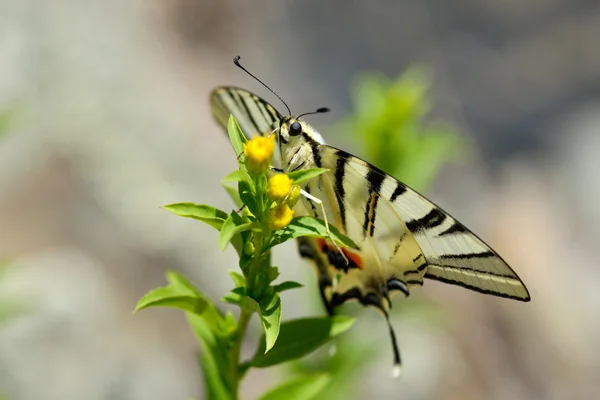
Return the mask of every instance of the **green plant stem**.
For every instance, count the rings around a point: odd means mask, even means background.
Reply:
[[[229,353],[229,368],[230,366],[229,376],[231,384],[233,399],[236,400],[239,398],[238,394],[240,379],[241,349],[247,328],[252,316],[253,312],[244,307],[242,307],[237,326],[236,333],[236,339],[234,344]]]

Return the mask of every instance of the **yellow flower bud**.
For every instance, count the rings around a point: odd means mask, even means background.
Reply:
[[[268,170],[274,150],[275,140],[274,134],[269,136],[258,136],[243,144],[244,148],[245,164],[249,173],[257,175],[264,173]]]
[[[281,229],[287,226],[291,221],[294,215],[294,210],[291,209],[287,204],[283,203],[276,206],[270,209],[268,221],[271,229],[276,230]]]
[[[292,185],[292,181],[287,174],[276,174],[269,179],[268,184],[268,194],[271,199],[279,203],[287,196],[291,189]]]

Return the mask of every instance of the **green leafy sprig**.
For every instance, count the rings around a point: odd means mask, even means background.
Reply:
[[[176,215],[201,221],[219,231],[218,246],[224,250],[230,243],[239,256],[239,270],[229,272],[234,288],[223,296],[222,301],[239,307],[240,311],[237,319],[231,311],[225,313],[193,284],[175,271],[167,272],[168,285],[151,291],[139,300],[135,311],[158,306],[178,308],[184,311],[200,345],[200,362],[204,377],[207,399],[239,399],[239,383],[250,368],[265,368],[303,357],[315,350],[349,328],[353,322],[352,318],[339,316],[305,318],[281,322],[282,308],[280,292],[303,286],[295,281],[278,282],[279,269],[271,264],[271,252],[274,246],[302,236],[329,238],[341,246],[356,247],[353,242],[330,225],[330,237],[322,220],[306,216],[296,216],[289,221],[283,220],[284,226],[274,229],[274,210],[285,204],[269,195],[268,165],[264,169],[262,153],[251,154],[250,148],[269,149],[265,138],[252,139],[263,141],[252,148],[236,122],[232,115],[228,123],[228,134],[239,163],[238,168],[223,179],[223,186],[240,209],[229,213],[207,205],[177,202],[163,207]],[[313,399],[329,381],[329,376],[324,372],[297,377],[276,387],[264,395],[261,399]],[[263,335],[253,356],[248,360],[240,360],[240,351],[250,320],[255,314],[260,319]],[[287,175],[293,186],[322,174],[325,169],[310,169]]]

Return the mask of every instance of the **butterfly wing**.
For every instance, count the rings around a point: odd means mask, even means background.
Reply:
[[[300,255],[313,261],[318,271],[321,295],[329,313],[348,300],[355,299],[366,305],[373,305],[383,312],[389,327],[394,353],[394,363],[399,367],[400,357],[394,331],[387,317],[392,295],[399,292],[408,297],[411,287],[423,285],[423,277],[460,286],[483,293],[528,302],[530,297],[526,287],[517,275],[500,256],[463,225],[423,196],[364,160],[316,140],[320,135],[306,124],[302,123],[305,138],[308,142],[307,159],[302,161],[303,168],[320,167],[331,170],[304,184],[304,189],[321,201],[329,221],[358,244],[358,249],[342,248],[343,256],[326,239],[303,237],[298,239]],[[246,137],[269,134],[281,126],[282,117],[270,104],[248,91],[232,87],[219,87],[211,93],[211,104],[214,116],[225,127],[230,114],[234,115]],[[304,196],[296,211],[323,218],[321,208]]]
[[[232,87],[218,87],[213,90],[210,96],[212,112],[219,123],[226,128],[230,113],[234,115],[242,131],[249,140],[256,135],[261,135],[270,134],[274,129],[278,128],[282,117],[278,111],[266,101],[252,93],[240,88]]]
[[[320,191],[327,203],[326,212],[331,215],[333,223],[359,244],[363,268],[352,269],[354,276],[341,275],[340,283],[329,299],[340,298],[355,286],[361,290],[359,300],[364,303],[365,296],[385,298],[385,288],[378,289],[374,284],[401,287],[396,280],[407,286],[422,284],[422,277],[460,286],[483,293],[523,301],[531,300],[528,291],[518,276],[499,255],[463,225],[437,206],[401,182],[361,159],[331,146],[322,145],[318,147],[321,166],[332,170],[318,181],[310,184],[307,190]],[[330,263],[330,271],[338,271],[341,264]],[[383,274],[377,282],[373,282],[373,275]],[[372,262],[377,265],[366,265]]]

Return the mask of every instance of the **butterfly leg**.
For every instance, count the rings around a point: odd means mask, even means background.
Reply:
[[[322,201],[318,198],[312,195],[303,189],[301,189],[300,193],[307,198],[320,206],[321,209],[326,230],[328,236],[331,241],[336,249],[343,258],[347,266],[349,265],[349,261],[346,256],[338,245],[334,240],[331,234],[324,206]]]

